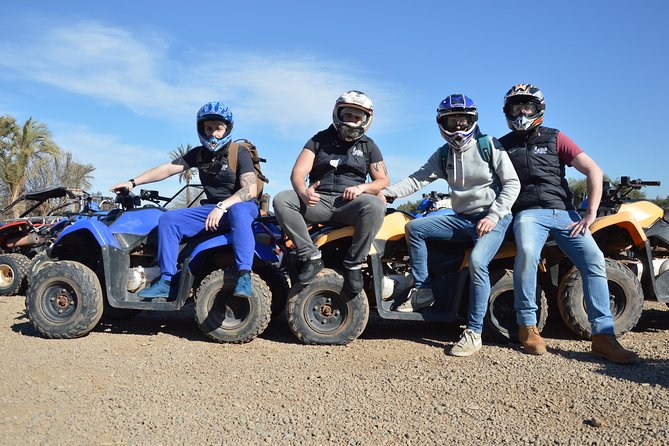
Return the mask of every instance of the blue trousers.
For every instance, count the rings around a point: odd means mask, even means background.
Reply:
[[[177,271],[177,261],[181,240],[185,237],[192,237],[204,231],[205,223],[208,215],[216,206],[212,204],[191,208],[185,208],[173,210],[166,212],[160,217],[158,225],[158,260],[163,280],[169,280]],[[229,223],[232,243],[238,270],[251,270],[255,247],[255,240],[252,228],[252,223],[259,213],[257,204],[253,202],[242,202],[231,206],[220,220],[220,224]]]
[[[529,209],[520,212],[514,216],[513,228],[517,249],[514,268],[514,287],[516,315],[518,324],[526,326],[536,325],[536,295],[537,271],[542,249],[547,238],[550,234],[563,252],[567,255],[581,273],[583,284],[585,307],[593,334],[614,334],[614,325],[610,307],[608,284],[606,274],[604,256],[589,231],[582,235],[570,236],[570,229],[565,229],[571,224],[581,219],[576,211],[544,209]]]
[[[406,233],[412,265],[415,287],[423,287],[428,277],[428,263],[427,240],[444,240],[456,242],[474,240],[475,244],[469,259],[470,290],[469,311],[467,328],[477,333],[481,334],[491,288],[489,275],[488,266],[503,242],[512,218],[510,214],[499,220],[493,230],[479,238],[476,233],[477,222],[487,215],[483,213],[472,216],[455,214],[426,217],[413,220],[406,225]]]

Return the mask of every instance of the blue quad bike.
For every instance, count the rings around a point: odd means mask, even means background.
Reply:
[[[117,197],[120,207],[99,218],[81,219],[64,228],[48,251],[49,259],[32,278],[26,296],[26,312],[34,327],[44,336],[50,338],[76,338],[88,334],[98,323],[104,314],[114,318],[133,315],[142,310],[177,311],[192,297],[195,302],[195,321],[208,338],[218,342],[241,343],[251,341],[265,330],[273,315],[278,315],[284,308],[288,290],[288,281],[278,268],[280,250],[275,247],[282,234],[271,217],[259,217],[253,224],[256,242],[252,276],[253,299],[238,298],[232,295],[238,276],[228,227],[212,233],[204,231],[196,236],[182,241],[178,262],[179,271],[172,281],[172,291],[168,299],[141,299],[137,293],[159,278],[160,271],[157,265],[158,221],[168,205],[179,193],[171,198],[161,197],[157,191],[141,190],[139,197],[126,191]]]

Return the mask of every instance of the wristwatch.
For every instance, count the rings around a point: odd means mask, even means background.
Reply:
[[[216,203],[216,208],[217,208],[223,211],[224,213],[227,212],[227,208],[224,206],[224,202],[223,201]]]
[[[132,178],[127,181],[130,182],[132,185],[134,189],[137,186],[134,178]]]

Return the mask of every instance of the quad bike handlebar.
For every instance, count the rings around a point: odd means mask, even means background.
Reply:
[[[602,198],[602,203],[613,204],[619,204],[625,201],[628,195],[635,190],[639,190],[644,187],[651,186],[660,186],[661,182],[656,180],[648,181],[637,179],[632,179],[628,176],[621,176],[619,184],[615,185],[605,180],[604,183]]]

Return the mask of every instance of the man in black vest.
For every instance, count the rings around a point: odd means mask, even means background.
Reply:
[[[363,92],[352,90],[343,94],[337,99],[333,111],[333,124],[315,135],[307,142],[297,159],[291,174],[292,190],[282,191],[274,197],[273,205],[276,216],[283,228],[295,245],[302,267],[297,279],[301,286],[309,284],[324,266],[320,251],[310,238],[307,225],[319,223],[335,223],[355,226],[350,247],[343,261],[344,271],[344,292],[356,296],[364,286],[362,267],[367,258],[373,239],[383,223],[385,204],[375,196],[390,183],[381,152],[373,140],[365,134],[371,124],[373,116],[373,103]],[[306,186],[305,179],[308,175],[310,186]],[[372,181],[366,182],[368,174]]]
[[[527,353],[540,355],[546,352],[546,344],[536,328],[536,291],[537,271],[541,251],[549,234],[577,267],[582,276],[586,310],[592,329],[592,352],[616,363],[634,363],[638,358],[636,354],[623,348],[614,336],[614,324],[609,301],[609,294],[604,257],[588,229],[595,219],[602,194],[603,173],[599,166],[570,139],[558,130],[542,126],[545,103],[543,93],[531,84],[518,84],[510,89],[505,96],[503,109],[511,132],[500,139],[515,168],[521,183],[521,191],[512,209],[514,216],[513,227],[517,248],[514,269],[515,305],[521,343]],[[581,217],[575,209],[572,200],[573,196],[565,176],[565,166],[572,166],[587,177],[588,203],[586,213]]]

